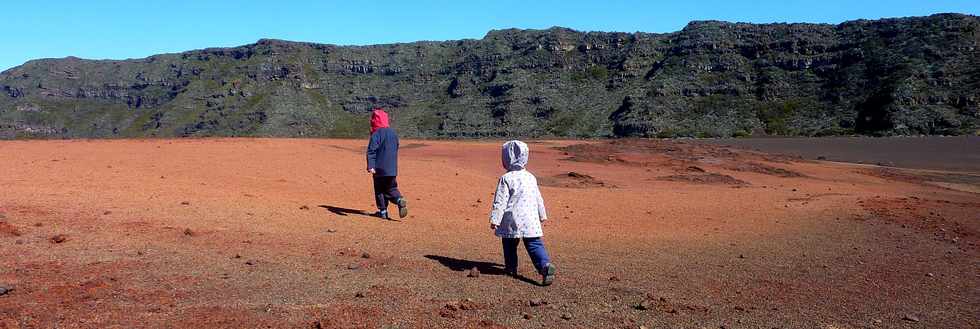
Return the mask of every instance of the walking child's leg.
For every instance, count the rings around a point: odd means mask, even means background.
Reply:
[[[525,238],[524,241],[525,247],[535,266],[538,271],[542,276],[541,286],[549,286],[554,282],[557,269],[551,262],[541,238]]]
[[[406,217],[408,215],[407,202],[401,193],[398,188],[396,176],[390,177],[390,182],[386,191],[386,194],[390,200],[398,206],[399,210],[399,217],[402,218]]]
[[[524,245],[537,271],[543,274],[547,266],[550,262],[550,258],[545,248],[541,238],[524,238]]]
[[[378,208],[380,213],[384,216],[387,214],[387,201],[384,194],[386,189],[386,185],[384,181],[384,177],[373,176],[374,194],[377,208]]]
[[[398,188],[397,180],[395,176],[390,177],[385,177],[391,179],[387,183],[387,187],[384,191],[389,200],[393,201],[397,201],[398,199],[403,198]]]
[[[516,274],[517,272],[518,263],[517,246],[521,239],[513,238],[502,238],[503,252],[504,256],[505,268],[505,272],[512,274]]]

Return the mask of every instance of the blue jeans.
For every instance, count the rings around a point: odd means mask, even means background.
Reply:
[[[550,261],[549,256],[543,244],[542,238],[523,238],[525,247],[538,273],[543,273]],[[502,241],[506,272],[517,272],[518,262],[517,247],[521,239],[517,238],[503,238]]]

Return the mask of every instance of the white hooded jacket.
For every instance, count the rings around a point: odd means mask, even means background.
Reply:
[[[543,236],[541,222],[547,219],[544,203],[535,177],[525,169],[529,156],[529,148],[524,142],[514,140],[506,142],[502,148],[502,165],[509,171],[501,177],[498,183],[490,215],[490,223],[498,226],[495,233],[499,238],[530,238]]]

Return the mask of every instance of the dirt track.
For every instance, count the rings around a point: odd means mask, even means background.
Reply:
[[[410,201],[411,217],[401,221],[384,221],[360,214],[373,209],[369,179],[363,169],[362,140],[205,139],[201,140],[33,141],[0,142],[0,284],[14,289],[0,296],[0,328],[219,327],[427,328],[431,327],[768,328],[980,328],[980,251],[980,194],[967,192],[971,187],[932,185],[930,175],[894,169],[807,161],[703,145],[658,141],[574,142],[534,142],[529,167],[539,178],[552,221],[545,227],[546,243],[559,269],[558,283],[548,288],[500,275],[500,242],[489,232],[486,216],[499,170],[498,142],[403,142],[399,182]],[[537,281],[526,255],[521,254],[522,274]],[[529,306],[531,299],[540,299],[545,305]],[[482,275],[467,277],[474,266]]]

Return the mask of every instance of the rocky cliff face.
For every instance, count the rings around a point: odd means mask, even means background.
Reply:
[[[848,22],[840,25],[789,24],[743,24],[709,21],[691,23],[681,31],[667,34],[579,32],[567,29],[490,31],[483,39],[354,47],[267,40],[235,48],[207,49],[131,60],[97,61],[74,58],[34,60],[0,74],[0,138],[49,137],[227,136],[365,136],[368,112],[373,106],[387,107],[402,136],[432,137],[560,136],[565,137],[660,136],[735,136],[753,134],[804,135],[873,134],[976,134],[980,125],[980,20],[975,16],[946,14],[927,17]]]

